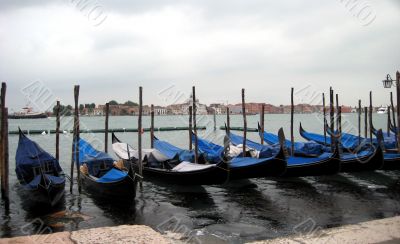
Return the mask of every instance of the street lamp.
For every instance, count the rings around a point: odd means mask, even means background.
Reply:
[[[393,81],[394,81],[389,74],[387,74],[386,79],[382,81],[383,83],[384,88],[391,88],[392,86],[393,84],[394,86]]]
[[[400,73],[398,70],[396,73],[396,80],[393,80],[390,76],[391,75],[387,74],[386,79],[382,81],[383,83],[384,88],[390,88],[393,86],[397,87],[396,88],[397,104],[396,112],[397,110],[397,127],[399,127],[400,125]],[[400,152],[400,134],[398,129],[396,127],[395,129],[397,140],[397,144],[399,154]]]

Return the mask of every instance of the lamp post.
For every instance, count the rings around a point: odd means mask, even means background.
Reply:
[[[390,88],[393,86],[397,87],[396,88],[397,103],[396,107],[397,115],[397,126],[399,126],[400,124],[400,73],[398,70],[396,73],[396,79],[397,80],[393,80],[389,74],[387,75],[385,80],[382,81],[383,83],[384,88]],[[396,126],[395,130],[397,139],[397,147],[399,153],[400,151],[400,134],[398,129]],[[395,84],[393,82],[395,81]]]

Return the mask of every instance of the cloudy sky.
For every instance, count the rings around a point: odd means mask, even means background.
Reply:
[[[196,85],[196,92],[201,101],[208,104],[213,102],[234,103],[240,102],[240,88],[246,88],[247,101],[272,103],[277,105],[290,103],[290,86],[300,91],[296,96],[296,102],[314,100],[310,94],[325,92],[332,86],[340,95],[342,104],[356,105],[358,97],[367,103],[368,91],[374,90],[374,105],[387,104],[389,89],[383,89],[381,81],[388,72],[395,77],[395,71],[400,69],[400,5],[398,0],[376,1],[359,0],[357,5],[351,0],[318,1],[314,0],[238,0],[166,1],[162,0],[134,1],[115,0],[111,1],[75,0],[1,0],[0,5],[0,80],[8,83],[7,103],[11,109],[17,110],[27,102],[23,94],[24,87],[34,82],[40,82],[64,103],[73,103],[73,84],[81,85],[80,103],[104,103],[112,98],[118,101],[137,100],[139,84],[143,86],[145,103],[165,104],[173,101],[177,94],[189,95],[192,85]]]

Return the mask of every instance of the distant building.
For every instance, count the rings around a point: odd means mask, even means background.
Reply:
[[[241,114],[242,112],[242,106],[240,105],[228,105],[230,114]]]
[[[213,112],[215,109],[215,113],[218,114],[225,114],[226,112],[226,106],[224,104],[214,103],[212,105],[211,103],[209,107],[212,108]]]
[[[192,103],[193,99],[192,94],[189,99],[187,99],[184,103],[178,104],[172,104],[167,106],[167,108],[171,114],[179,115],[184,114],[189,114],[189,107],[192,106],[193,102]],[[200,103],[198,99],[196,99],[196,114],[202,115],[206,115],[207,113],[207,106],[203,104]]]
[[[167,108],[161,107],[163,106],[154,106],[154,111],[155,115],[167,115],[168,113],[168,112]]]
[[[104,111],[103,108],[102,108],[98,106],[97,107],[93,109],[93,115],[98,116],[102,116],[104,115]]]

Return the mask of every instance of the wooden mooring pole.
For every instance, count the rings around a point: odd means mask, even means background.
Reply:
[[[265,104],[263,103],[261,107],[260,119],[261,125],[261,135],[260,140],[261,138],[261,143],[263,146],[264,142],[264,138],[263,134],[265,129]]]
[[[396,124],[396,120],[395,111],[393,100],[393,94],[394,93],[390,92],[390,96],[392,112],[393,124],[394,128],[397,128]],[[398,145],[397,138],[397,131],[395,131],[395,135],[396,145]],[[400,146],[399,149],[400,151]]]
[[[342,112],[341,108],[343,107],[339,106],[338,107],[338,112],[337,110],[338,116],[338,126],[339,140],[340,144],[342,141],[342,132],[341,117],[341,110]]]
[[[358,142],[360,146],[361,144],[361,115],[362,109],[361,104],[361,100],[359,100],[358,103]]]
[[[387,134],[388,138],[390,136],[390,132],[391,118],[391,108],[389,105],[387,108]]]
[[[243,157],[246,157],[246,148],[247,130],[247,123],[246,114],[245,97],[245,90],[243,87],[242,92],[242,106],[243,124]]]
[[[226,109],[227,122],[227,126],[226,130],[228,131],[226,131],[229,135],[230,133],[230,110],[228,106]]]
[[[397,107],[397,126],[395,125],[396,132],[398,151],[400,154],[400,132],[398,127],[400,127],[400,73],[398,70],[396,73],[396,88],[397,104],[396,109]]]
[[[154,148],[154,117],[155,113],[154,110],[154,106],[155,105],[151,104],[151,110],[150,112],[151,118],[150,135],[150,140],[151,148]]]
[[[139,88],[139,106],[138,125],[138,164],[140,179],[140,187],[142,188],[143,167],[142,156],[142,111],[143,107],[142,94],[143,90],[141,86]]]
[[[8,108],[4,108],[4,115],[3,113],[4,121],[4,132],[3,134],[4,140],[3,144],[4,148],[4,195],[3,199],[5,200],[5,206],[8,211],[9,207],[9,150],[8,131]]]
[[[109,152],[108,151],[108,138],[109,132],[108,134],[109,126],[109,103],[106,103],[105,106],[105,137],[104,144],[105,142],[104,149],[105,153]]]
[[[189,106],[189,150],[190,150],[194,149],[192,147],[192,121],[193,123],[192,118],[193,112],[192,110],[192,106]]]
[[[216,110],[214,107],[213,112],[213,116],[214,128],[214,132],[217,128],[216,121]]]
[[[195,140],[195,163],[198,163],[198,143],[197,130],[197,126],[196,115],[197,111],[195,90],[195,86],[192,87],[192,88],[193,108],[193,123],[195,139],[194,142]]]
[[[330,130],[334,131],[334,95],[332,87],[330,87]],[[333,140],[334,142],[334,136],[332,132],[331,135],[331,147],[332,153],[334,150],[334,145]]]
[[[368,137],[368,107],[364,107],[364,138],[367,139]]]
[[[58,162],[60,157],[59,152],[59,141],[60,133],[59,135],[60,129],[60,101],[57,101],[56,104],[56,159]]]
[[[327,121],[326,120],[326,108],[325,99],[325,95],[326,94],[322,93],[323,110],[323,115],[324,131],[324,142],[326,146],[327,141],[326,128],[327,130],[326,125]]]
[[[369,127],[370,140],[371,146],[373,142],[372,133],[372,128],[373,130],[372,125],[373,121],[371,120],[373,119],[372,116],[373,109],[372,104],[372,91],[370,91],[369,96],[370,101],[369,110],[369,125],[370,129]]]
[[[5,205],[6,209],[9,209],[9,163],[8,140],[8,110],[5,105],[6,95],[6,87],[7,87],[4,81],[1,86],[1,111],[0,140],[0,147],[1,181],[1,198],[5,201]]]
[[[294,131],[293,127],[294,119],[294,89],[292,86],[291,91],[291,120],[290,124],[291,138],[291,156],[294,156]]]
[[[78,188],[78,192],[81,193],[81,188],[80,169],[80,158],[79,160],[80,149],[79,145],[80,139],[80,134],[79,107],[79,92],[80,86],[78,85],[76,85],[74,89],[75,109],[75,117],[76,121],[75,126],[75,145],[76,143],[75,152],[75,159],[77,176]]]
[[[339,113],[338,115],[339,105],[339,98],[337,93],[336,95],[336,130],[339,131],[339,115],[338,117]],[[335,132],[334,129],[335,128],[332,128],[332,132]]]
[[[390,100],[392,112],[393,126],[396,127],[396,120],[395,111],[396,113],[393,100],[393,94],[394,93],[390,92]]]

